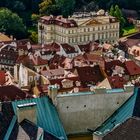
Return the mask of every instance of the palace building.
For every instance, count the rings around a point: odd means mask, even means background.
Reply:
[[[63,18],[62,16],[55,16],[49,15],[51,16],[45,16],[41,17],[38,23],[38,39],[39,43],[43,44],[47,44],[52,42],[65,43],[73,45],[77,45],[89,43],[90,41],[94,41],[99,40],[101,44],[102,43],[106,43],[105,42],[114,44],[119,38],[119,30],[120,26],[119,25],[119,21],[114,17],[110,16],[104,12],[101,14],[93,14],[95,15],[89,14],[76,14],[72,16],[67,18]]]

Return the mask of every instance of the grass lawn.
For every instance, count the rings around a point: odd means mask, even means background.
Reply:
[[[131,27],[127,27],[122,30],[124,31],[123,36],[125,36],[130,35],[137,32],[138,30],[133,26],[129,26]]]

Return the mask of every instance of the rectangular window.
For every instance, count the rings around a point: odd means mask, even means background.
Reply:
[[[33,76],[29,76],[29,82],[33,82]]]

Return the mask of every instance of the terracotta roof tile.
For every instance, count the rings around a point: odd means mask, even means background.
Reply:
[[[86,52],[90,52],[91,47],[91,43],[87,43],[89,44],[79,45],[78,46],[83,53],[83,51]]]
[[[62,76],[66,73],[64,73],[64,69],[55,69],[53,70],[41,71],[41,74],[46,77],[49,78],[51,78],[55,76]]]
[[[129,75],[133,76],[134,75],[140,75],[140,67],[133,61],[126,61],[125,64],[125,66],[129,74]]]
[[[105,63],[105,71],[108,76],[112,76],[113,71],[117,65],[118,66],[125,68],[125,66],[121,61],[117,60],[112,60],[114,61],[106,62]],[[125,72],[126,72],[126,71],[125,70]]]
[[[70,46],[71,45],[64,43],[66,44],[61,44],[62,47],[67,54],[76,53],[76,51],[74,47]]]
[[[118,76],[112,76],[108,77],[109,82],[111,85],[112,89],[119,88],[123,88],[126,83],[127,85],[127,81],[122,77]]]
[[[5,71],[0,71],[0,85],[4,85],[5,83],[5,79],[6,81],[5,76]]]
[[[49,64],[49,68],[52,69],[56,69],[60,66],[64,67],[63,62],[65,61],[66,57],[65,56],[61,56],[57,54],[55,54],[53,58],[50,59]]]
[[[29,97],[33,97],[30,95],[29,95],[25,92],[24,92],[15,86],[11,85],[12,86],[4,86],[0,87],[0,101],[12,101],[18,99],[24,99]]]
[[[23,56],[19,56],[17,60],[17,63],[21,63],[26,66],[29,64],[35,66],[43,65],[47,65],[48,64],[48,60],[45,60],[38,56],[36,59],[33,55],[33,59],[29,58],[31,57],[27,55],[21,55]]]
[[[54,42],[53,43],[44,45],[43,49],[45,49],[47,51],[53,51],[57,52],[60,51],[60,45]]]
[[[58,17],[52,16],[43,16],[45,17],[41,17],[39,21],[42,23],[47,24],[48,25],[53,24],[67,28],[73,27],[77,27],[77,23],[73,20],[71,20],[64,18],[61,16],[56,16]]]
[[[88,87],[88,85],[97,85],[99,81],[100,82],[103,81],[105,78],[104,74],[102,73],[101,68],[97,65],[93,67],[86,66],[88,67],[78,67],[76,68],[81,82],[83,86],[84,87]]]

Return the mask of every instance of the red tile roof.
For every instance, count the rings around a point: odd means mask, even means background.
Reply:
[[[18,45],[17,48],[19,49],[28,50],[27,45]]]
[[[135,45],[138,46],[140,43],[140,33],[138,33],[133,35],[132,35],[126,38],[126,40],[123,40],[119,42],[122,47],[126,47],[127,49],[127,47],[131,47]],[[122,48],[122,49],[123,49],[124,48]]]
[[[49,24],[53,24],[67,28],[73,27],[77,27],[78,26],[76,22],[74,20],[70,20],[66,18],[64,18],[61,16],[56,16],[58,17],[52,16],[43,16],[45,17],[41,17],[39,21],[44,24],[51,25]]]
[[[54,42],[53,43],[44,45],[43,49],[45,49],[47,51],[53,51],[57,52],[60,51],[60,45]]]
[[[41,74],[46,77],[49,78],[53,78],[55,76],[64,76],[65,72],[64,74],[64,69],[55,69],[51,70],[41,71]]]
[[[76,52],[75,48],[70,45],[65,43],[66,44],[61,44],[62,47],[67,54],[76,53]]]
[[[35,65],[37,66],[42,65],[47,65],[48,64],[48,60],[45,60],[40,57],[39,58],[38,56],[37,61]]]
[[[4,85],[6,81],[4,80],[6,80],[5,77],[5,71],[0,71],[0,85]]]
[[[81,61],[86,63],[86,64],[90,63],[88,64],[93,63],[97,63],[104,68],[105,63],[104,58],[99,55],[92,54],[86,53],[82,54],[84,55],[81,54],[75,57],[74,60],[75,61]]]
[[[32,49],[35,50],[41,50],[42,49],[42,45],[38,44],[34,44],[36,45],[32,45]]]
[[[15,86],[11,85],[12,86],[4,86],[0,87],[0,101],[11,101],[19,99],[23,99],[31,97],[29,98],[33,97],[32,96],[28,94],[25,92],[24,92]]]
[[[105,71],[108,76],[112,76],[113,71],[117,65],[118,66],[125,68],[125,66],[121,61],[117,60],[112,60],[114,61],[106,62],[105,63]],[[126,72],[126,71],[125,70],[125,72]]]
[[[118,76],[112,76],[108,77],[109,82],[112,88],[112,89],[117,88],[123,88],[126,83],[127,85],[127,81],[122,77]]]
[[[19,56],[17,60],[17,63],[20,64],[21,63],[26,66],[30,64],[31,65],[36,66],[43,65],[47,65],[48,64],[48,60],[45,60],[38,56],[36,59],[33,55],[33,59],[32,59],[27,55],[21,55],[23,56]]]
[[[103,81],[105,78],[105,76],[102,72],[100,67],[99,66],[99,65],[97,65],[93,67],[86,66],[88,67],[78,67],[76,68],[81,82],[83,86],[84,87],[88,87],[88,85],[97,85],[99,81],[100,82]]]
[[[89,44],[79,45],[78,44],[79,49],[83,52],[83,51],[86,52],[90,52],[91,47],[91,43],[87,43]]]
[[[49,64],[49,68],[52,69],[56,69],[60,66],[64,67],[62,66],[64,66],[63,63],[65,61],[66,57],[65,56],[61,56],[57,54],[55,54],[53,58],[50,59]]]
[[[133,61],[126,61],[125,64],[125,66],[127,70],[129,75],[133,76],[136,75],[140,75],[140,67]]]

